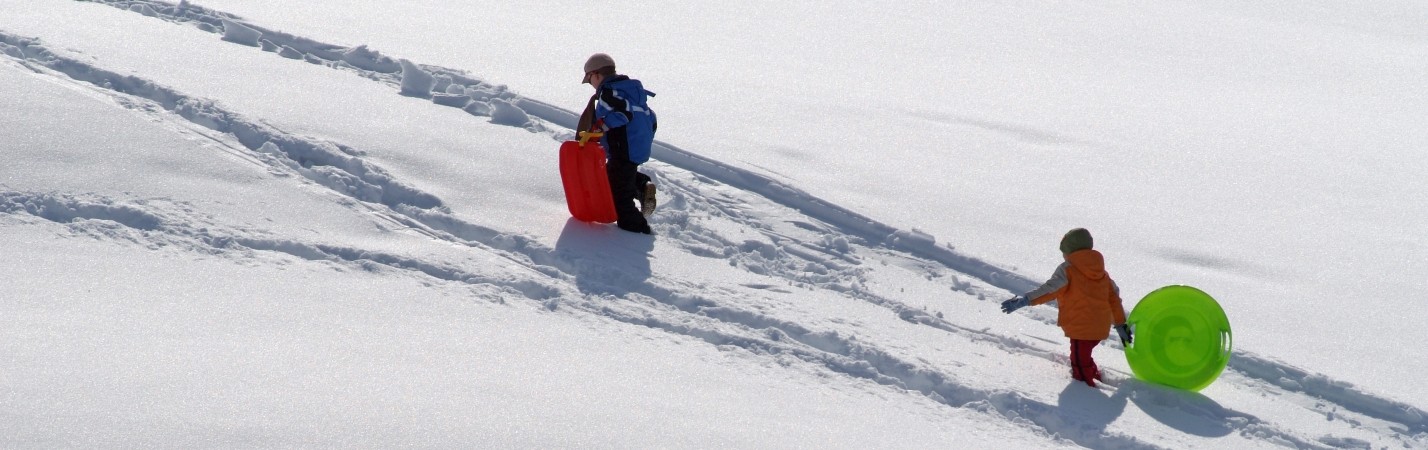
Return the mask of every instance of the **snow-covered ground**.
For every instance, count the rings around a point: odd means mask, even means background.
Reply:
[[[1412,2],[1162,2],[1141,5],[1034,2],[904,3],[895,8],[852,2],[591,5],[581,2],[473,6],[447,0],[392,3],[229,1],[177,5],[145,0],[27,2],[0,0],[0,223],[7,280],[0,306],[0,440],[5,447],[188,446],[933,447],[1163,447],[1428,448],[1428,390],[1415,383],[1428,361],[1416,348],[1428,306],[1415,300],[1428,270],[1424,168],[1428,80],[1428,7]],[[1131,308],[1141,295],[1166,284],[1194,284],[1219,298],[1235,327],[1236,353],[1220,381],[1196,395],[1134,381],[1115,342],[1096,350],[1113,381],[1103,390],[1069,382],[1065,344],[1049,306],[1003,316],[996,302],[1035,285],[1056,266],[1059,234],[1078,225],[1092,229]],[[589,89],[577,82],[581,61],[604,50],[655,93],[662,126],[651,171],[662,186],[654,239],[572,221],[565,210],[554,157]]]

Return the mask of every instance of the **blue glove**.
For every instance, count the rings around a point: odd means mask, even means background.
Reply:
[[[1124,346],[1129,346],[1132,342],[1133,338],[1132,333],[1127,324],[1118,324],[1120,325],[1115,325],[1115,329],[1119,335],[1121,341]]]
[[[1009,313],[1029,305],[1029,300],[1023,296],[1018,296],[1002,302],[1002,309],[1004,313]]]

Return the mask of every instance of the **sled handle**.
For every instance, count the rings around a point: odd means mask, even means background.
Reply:
[[[603,136],[603,133],[599,132],[590,132],[582,131],[578,132],[579,140],[579,144],[583,146],[586,144],[589,139],[597,139]]]
[[[1220,358],[1228,358],[1232,350],[1232,333],[1228,330],[1221,330]]]

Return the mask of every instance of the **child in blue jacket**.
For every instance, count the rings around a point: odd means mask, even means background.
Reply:
[[[655,187],[648,176],[638,171],[638,166],[649,159],[657,121],[655,114],[648,106],[647,99],[654,94],[644,89],[640,81],[616,73],[614,61],[609,55],[598,53],[591,56],[585,64],[585,76],[582,82],[591,84],[596,90],[580,119],[579,131],[602,131],[601,145],[608,151],[607,172],[617,215],[617,227],[636,233],[653,234],[646,217],[651,214],[656,204]],[[637,209],[634,204],[638,196],[641,207]]]

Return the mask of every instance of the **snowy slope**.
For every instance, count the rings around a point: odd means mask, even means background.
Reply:
[[[164,111],[163,105],[71,80],[32,61],[4,61],[5,97],[18,100],[5,116],[6,130],[26,130],[5,147],[13,172],[7,171],[3,200],[6,235],[19,257],[7,261],[6,353],[6,447],[118,445],[227,446],[321,444],[373,446],[403,444],[600,445],[804,445],[821,441],[883,445],[910,436],[933,443],[971,432],[987,445],[1013,442],[1053,445],[1014,426],[986,421],[973,409],[951,414],[915,394],[886,408],[886,393],[864,389],[827,390],[819,372],[793,360],[781,366],[642,327],[614,327],[607,321],[550,312],[562,298],[582,298],[577,287],[508,260],[509,255],[413,226],[400,214],[323,187],[277,156]],[[571,230],[585,248],[566,252],[604,252],[632,243],[606,230]]]
[[[588,91],[571,74],[590,52],[606,51],[658,94],[663,139],[734,166],[747,168],[902,229],[922,229],[959,250],[1038,279],[1054,268],[1056,240],[1069,228],[1083,226],[1095,231],[1129,299],[1170,283],[1196,285],[1220,299],[1241,331],[1237,343],[1377,390],[1428,400],[1416,374],[1428,369],[1428,354],[1401,355],[1395,369],[1375,369],[1384,358],[1374,349],[1416,346],[1428,304],[1411,300],[1428,288],[1428,232],[1421,226],[1428,197],[1420,154],[1428,144],[1428,97],[1409,94],[1428,90],[1428,7],[1416,0],[1361,2],[1176,0],[1151,3],[1018,1],[869,3],[829,1],[757,2],[552,2],[478,6],[442,0],[401,2],[218,0],[203,4],[252,19],[265,26],[343,45],[364,45],[417,61],[472,70],[483,78],[573,109]]]
[[[196,6],[144,2],[7,4],[1,24],[6,130],[22,130],[3,144],[8,169],[0,182],[0,223],[17,256],[5,267],[19,276],[4,304],[8,346],[4,434],[14,446],[121,444],[250,445],[753,446],[925,447],[955,442],[981,447],[1335,447],[1428,446],[1422,398],[1380,393],[1242,349],[1221,381],[1199,395],[1165,390],[1130,379],[1115,343],[1097,350],[1115,380],[1105,391],[1072,384],[1065,376],[1064,342],[1048,308],[1007,317],[993,303],[1035,282],[919,232],[900,228],[815,193],[826,184],[775,177],[707,156],[695,134],[670,133],[651,164],[665,195],[654,239],[568,221],[553,172],[555,144],[569,133],[572,112],[454,69],[420,65],[447,95],[399,94],[423,60],[400,64],[382,48],[350,48]]]

